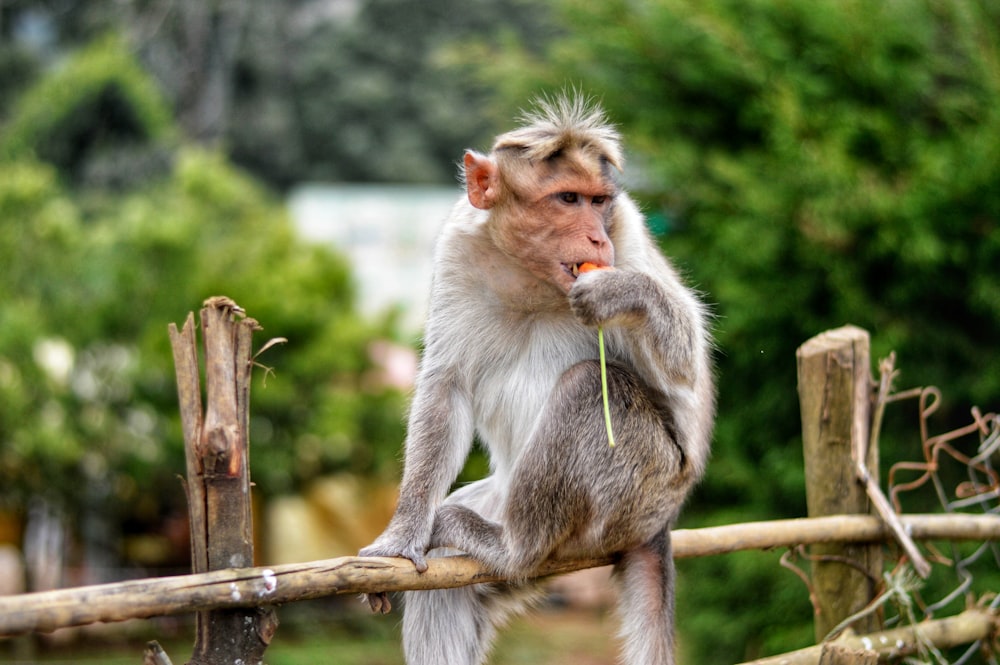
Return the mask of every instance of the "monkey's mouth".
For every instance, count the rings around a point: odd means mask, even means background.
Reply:
[[[599,265],[593,262],[587,262],[583,262],[568,264],[566,263],[562,264],[565,271],[570,274],[573,278],[577,278],[582,272],[586,272],[590,270],[607,268],[608,266]],[[587,266],[584,270],[583,266]]]

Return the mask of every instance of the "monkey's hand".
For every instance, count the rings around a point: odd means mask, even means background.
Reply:
[[[580,275],[570,290],[568,296],[573,313],[583,323],[590,326],[637,323],[645,317],[650,294],[656,292],[656,286],[648,276],[642,273],[616,269],[610,270],[594,270]]]
[[[417,571],[421,574],[427,570],[425,555],[426,547],[416,546],[411,540],[403,539],[396,540],[388,531],[380,536],[373,544],[360,550],[359,556],[384,557],[402,557],[412,561]],[[362,594],[372,611],[379,614],[388,614],[392,607],[387,593],[383,592]]]
[[[409,540],[395,540],[383,533],[373,544],[360,550],[359,556],[384,557],[396,557],[409,559],[414,565],[418,573],[424,573],[427,569],[427,564],[425,558],[426,546],[420,546]]]

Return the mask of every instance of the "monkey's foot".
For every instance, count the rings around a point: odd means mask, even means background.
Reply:
[[[380,592],[376,593],[363,594],[363,599],[366,600],[370,608],[373,613],[385,615],[391,611],[392,607],[388,594],[385,592]]]

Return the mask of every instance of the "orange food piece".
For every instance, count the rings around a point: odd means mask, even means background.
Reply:
[[[585,273],[594,270],[610,269],[610,266],[602,266],[589,262],[584,262],[580,264],[578,269],[580,273]]]

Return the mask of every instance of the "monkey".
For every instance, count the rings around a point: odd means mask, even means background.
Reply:
[[[436,242],[424,346],[409,412],[399,500],[387,528],[361,555],[404,557],[423,573],[427,556],[460,552],[472,557],[510,583],[405,593],[402,644],[407,665],[475,665],[484,662],[500,624],[529,604],[536,588],[531,575],[547,559],[617,556],[614,577],[620,589],[622,662],[632,665],[674,664],[674,571],[669,531],[685,500],[706,469],[714,421],[715,391],[709,309],[658,249],[635,202],[618,182],[624,162],[620,134],[599,104],[576,92],[539,100],[522,115],[522,125],[497,137],[489,154],[466,150],[461,173],[466,190],[447,218]],[[490,474],[449,494],[475,439],[489,452]],[[610,446],[604,414],[597,328],[606,339],[606,382],[615,446]],[[386,593],[367,595],[372,611],[386,613],[391,607]],[[585,262],[604,269],[580,271]]]

